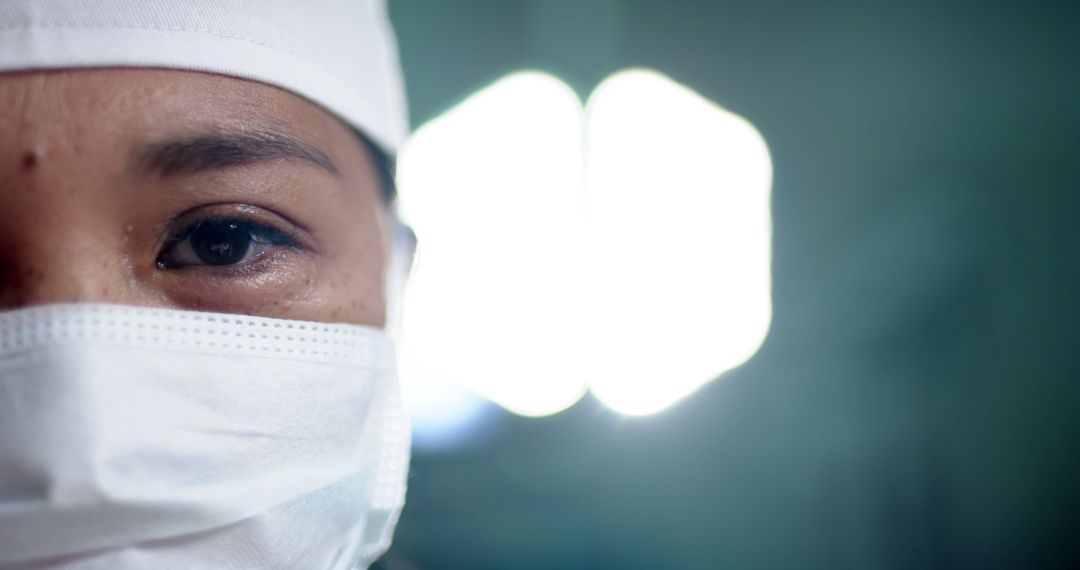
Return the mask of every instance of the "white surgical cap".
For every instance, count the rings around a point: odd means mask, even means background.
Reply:
[[[386,15],[385,0],[1,0],[0,5],[0,71],[58,68],[131,66],[169,68],[214,72],[280,86],[318,103],[372,139],[382,150],[395,155],[407,132],[406,108],[396,43]]]

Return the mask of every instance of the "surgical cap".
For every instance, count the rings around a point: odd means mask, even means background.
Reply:
[[[0,71],[98,67],[155,67],[211,72],[252,80],[284,88],[319,104],[364,134],[389,155],[396,154],[407,132],[406,106],[396,42],[386,14],[385,0],[3,0],[0,4]]]

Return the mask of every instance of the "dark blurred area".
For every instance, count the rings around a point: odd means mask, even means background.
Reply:
[[[657,69],[754,123],[769,143],[774,163],[774,315],[770,336],[756,357],[656,417],[622,418],[587,398],[568,411],[542,420],[506,416],[476,446],[414,457],[408,502],[390,555],[380,564],[386,569],[1007,568],[1080,568],[1080,364],[1076,253],[1080,225],[1080,2],[918,1],[894,2],[735,0],[391,0],[391,16],[398,28],[415,126],[507,72],[536,67],[562,76],[584,97],[608,74],[633,65]]]

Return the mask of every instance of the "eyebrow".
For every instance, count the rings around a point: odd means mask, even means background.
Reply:
[[[218,133],[191,136],[183,139],[169,140],[150,144],[137,153],[138,165],[141,170],[158,173],[164,176],[195,173],[226,168],[247,163],[285,159],[299,159],[313,164],[336,176],[340,172],[327,154],[318,147],[280,133],[266,132],[244,132]]]

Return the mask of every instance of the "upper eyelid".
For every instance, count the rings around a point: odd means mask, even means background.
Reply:
[[[310,233],[311,229],[304,223],[280,211],[272,205],[266,205],[255,202],[220,201],[204,203],[187,209],[173,216],[173,220],[179,220],[191,216],[200,211],[218,208],[234,208],[234,210],[222,213],[213,213],[202,216],[206,218],[219,217],[223,218],[236,217],[247,219],[256,219],[255,216],[248,215],[246,211],[257,211],[269,214],[302,231]]]
[[[199,224],[214,220],[234,220],[286,236],[297,245],[308,245],[307,228],[288,217],[268,208],[249,204],[223,203],[219,204],[204,204],[185,211],[176,216],[170,224],[170,228],[164,235],[158,246],[159,251],[190,234]],[[253,210],[265,213],[281,220],[283,224],[275,224],[245,210]],[[231,206],[238,209],[231,211],[212,211],[216,207],[227,207]],[[203,210],[212,210],[204,214],[198,215]]]
[[[182,239],[189,237],[201,224],[214,221],[235,221],[244,224],[246,230],[260,230],[266,233],[271,233],[281,235],[286,237],[293,241],[298,241],[295,233],[274,226],[265,222],[248,218],[241,216],[216,216],[212,215],[192,222],[177,229],[171,239],[167,243]]]

